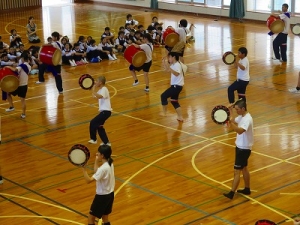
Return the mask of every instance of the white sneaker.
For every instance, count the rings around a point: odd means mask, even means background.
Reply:
[[[110,55],[108,55],[109,60],[115,60],[115,58],[114,58]]]
[[[76,66],[78,65],[74,62],[70,60],[69,62],[72,67]]]
[[[100,60],[98,61],[101,62],[103,60],[99,57],[101,56],[96,57]]]
[[[135,82],[134,81],[133,86],[135,86],[139,84],[139,81]]]
[[[11,107],[7,109],[4,111],[9,112],[14,111],[16,109],[13,107]]]
[[[289,92],[294,93],[300,93],[300,90],[297,90],[296,88],[295,88],[288,89]]]
[[[21,116],[20,117],[24,119],[25,117],[26,119],[26,115],[25,114],[21,114]]]
[[[151,90],[149,88],[145,88],[144,90],[145,92],[149,92]]]
[[[89,63],[85,57],[83,60],[87,65]]]
[[[34,83],[39,84],[43,83],[45,82],[38,81]]]
[[[97,140],[94,140],[92,139],[88,141],[88,143],[93,144],[97,144]]]
[[[116,61],[117,59],[117,58],[115,54],[113,54],[112,56]]]
[[[106,145],[111,146],[111,143],[109,141],[107,144],[101,143],[100,146]]]

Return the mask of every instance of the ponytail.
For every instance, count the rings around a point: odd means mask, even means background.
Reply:
[[[104,157],[108,162],[111,167],[112,162],[113,164],[113,159],[111,157],[112,149],[111,151],[111,146],[107,145],[101,145],[100,147],[99,145],[98,152],[104,156]]]

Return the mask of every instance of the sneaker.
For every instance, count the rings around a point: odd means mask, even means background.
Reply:
[[[113,60],[112,61],[116,59],[114,58],[110,55],[108,55],[109,60]]]
[[[88,143],[93,144],[97,144],[97,140],[94,140],[92,139],[88,141]]]
[[[44,83],[44,81],[43,81],[38,81],[34,83],[39,84]]]
[[[135,86],[139,84],[139,81],[135,82],[134,81],[133,86]]]
[[[4,111],[9,112],[16,110],[15,109],[14,107],[10,107]]]
[[[115,54],[113,54],[112,56],[116,61],[117,59],[117,58]]]
[[[145,92],[149,92],[151,90],[149,88],[145,88],[144,90]]]
[[[24,119],[26,116],[25,114],[21,114],[21,116],[20,117]]]
[[[103,143],[101,143],[100,146],[106,145],[111,146],[111,143],[109,142],[105,144]]]
[[[223,193],[224,196],[230,199],[233,199],[234,195],[234,192],[231,191],[227,193]]]
[[[300,93],[300,89],[299,91],[297,88],[292,88],[287,90],[290,92],[293,93]]]
[[[3,179],[1,179],[0,182],[0,184],[3,184]]]
[[[272,57],[271,59],[276,61],[276,60],[280,61],[281,60],[275,57]]]
[[[63,94],[63,91],[59,91],[59,94]]]
[[[245,195],[250,195],[251,193],[250,189],[249,188],[245,189],[247,188],[243,189],[237,190],[237,192]]]
[[[100,60],[98,61],[101,62],[103,60],[99,57],[101,56],[96,57]]]

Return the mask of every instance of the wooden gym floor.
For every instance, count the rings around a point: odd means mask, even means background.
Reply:
[[[131,9],[102,6],[98,4],[70,4],[65,6],[6,12],[0,15],[0,29],[4,42],[8,43],[9,31],[15,27],[22,36],[26,46],[25,27],[28,16],[33,15],[39,29],[39,36],[45,39],[55,30],[70,37],[72,43],[81,35],[91,35],[98,41],[105,27],[109,26],[117,31],[118,27],[123,25],[127,14],[131,13],[145,27],[149,25],[153,16],[157,16],[164,25],[176,26],[181,18],[185,17],[191,23],[195,24],[195,42],[188,45],[185,54],[185,62],[189,67],[185,80],[186,84],[180,98],[185,120],[183,124],[177,122],[174,110],[170,105],[168,117],[160,117],[160,95],[169,85],[170,74],[163,70],[161,60],[165,53],[164,48],[155,48],[153,55],[154,62],[150,74],[150,93],[144,93],[143,73],[139,73],[140,85],[133,87],[127,63],[120,54],[117,61],[107,61],[75,67],[63,66],[64,95],[58,95],[52,75],[46,73],[46,84],[36,85],[37,75],[30,75],[26,119],[20,119],[20,101],[15,97],[15,112],[6,113],[7,102],[1,102],[2,140],[0,156],[4,184],[0,186],[0,224],[87,224],[87,215],[95,190],[95,184],[86,185],[80,168],[75,167],[68,162],[67,153],[73,144],[80,143],[88,146],[92,154],[89,164],[91,170],[97,145],[88,145],[89,135],[89,122],[97,113],[97,103],[91,96],[90,91],[84,91],[77,85],[80,74],[103,75],[107,77],[114,115],[105,124],[112,146],[115,163],[116,185],[115,192],[116,196],[111,221],[113,225],[148,224],[180,224],[207,225],[222,224],[253,225],[258,219],[268,219],[280,224],[293,224],[288,220],[300,213],[299,199],[300,195],[299,116],[300,105],[299,94],[288,93],[288,88],[295,87],[300,67],[299,37],[290,34],[288,38],[288,62],[284,64],[272,62],[272,37],[267,36],[268,30],[265,24],[248,21],[242,23],[224,18],[214,21],[214,17],[204,17],[165,12],[145,12]],[[235,134],[225,127],[213,124],[210,114],[213,107],[220,104],[227,105],[227,87],[236,79],[236,69],[224,64],[221,59],[223,53],[231,50],[235,52],[242,46],[247,46],[249,54],[251,81],[247,89],[248,109],[254,118],[255,130],[255,143],[249,164],[253,194],[248,197],[237,194],[231,202],[221,194],[230,190],[233,174],[234,146]]]

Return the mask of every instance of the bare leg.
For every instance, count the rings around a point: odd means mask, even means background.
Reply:
[[[163,112],[162,116],[166,116],[167,112],[167,105],[162,105],[163,109]]]
[[[244,167],[242,171],[243,175],[243,177],[245,185],[246,188],[250,188],[250,175],[247,167]]]
[[[234,173],[234,178],[232,184],[232,189],[231,189],[234,193],[237,189],[240,181],[240,176],[241,170],[236,170],[235,168]]]
[[[95,224],[95,216],[89,214],[88,217],[88,224]]]
[[[130,70],[131,73],[134,80],[138,80],[136,75],[135,70]]]
[[[104,223],[108,223],[109,222],[108,217],[108,215],[103,215],[102,218],[102,222]]]
[[[8,103],[9,101],[9,106],[12,107],[14,107],[12,97],[10,93],[8,93],[7,97]]]
[[[183,121],[182,112],[181,107],[177,107],[179,108],[176,108],[177,118],[177,120],[182,121]]]
[[[144,78],[146,86],[149,87],[149,81],[148,72],[144,72]]]
[[[25,98],[20,98],[22,106],[22,114],[26,115],[25,114],[26,110],[26,105]]]

